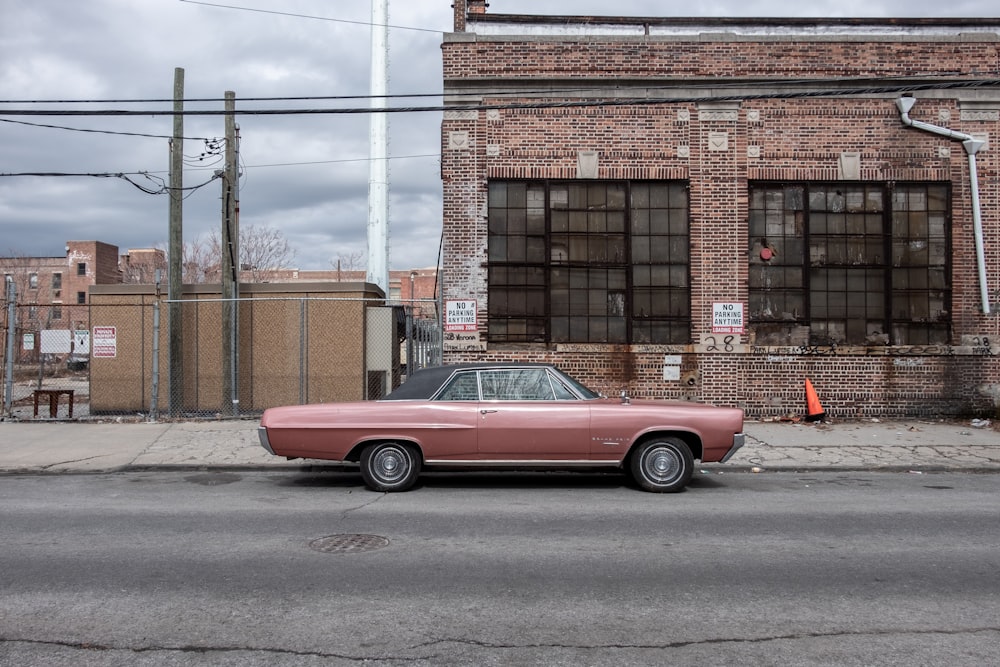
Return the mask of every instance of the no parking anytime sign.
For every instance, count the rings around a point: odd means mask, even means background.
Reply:
[[[478,330],[477,317],[477,304],[476,300],[448,300],[445,305],[445,326],[444,328],[446,332],[474,332]]]
[[[719,334],[738,334],[742,335],[744,332],[744,311],[743,304],[739,302],[734,303],[716,302],[713,305],[713,316],[712,333]]]

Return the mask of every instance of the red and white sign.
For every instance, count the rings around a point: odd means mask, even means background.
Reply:
[[[744,334],[744,308],[742,302],[731,303],[717,302],[713,304],[713,314],[712,333],[721,334]]]
[[[91,356],[94,358],[115,358],[117,354],[117,336],[116,327],[110,326],[94,326],[91,338]]]
[[[445,323],[444,330],[447,332],[473,332],[478,331],[477,314],[477,304],[476,300],[450,300],[445,302]]]

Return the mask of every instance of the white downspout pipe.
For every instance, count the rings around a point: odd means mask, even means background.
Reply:
[[[976,154],[986,143],[968,134],[909,118],[909,112],[916,103],[917,99],[910,97],[901,97],[896,100],[896,105],[900,113],[904,125],[962,142],[964,148],[968,156],[972,199],[974,234],[982,307],[983,314],[991,314],[985,261],[982,223],[976,158]]]

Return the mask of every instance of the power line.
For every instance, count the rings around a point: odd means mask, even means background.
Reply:
[[[192,110],[175,111],[171,110],[82,110],[76,109],[62,110],[28,109],[0,110],[0,116],[110,116],[114,117],[135,116],[217,116],[232,113],[242,115],[343,115],[381,113],[410,113],[433,112],[599,107],[628,106],[645,106],[667,104],[754,100],[823,98],[880,94],[895,94],[933,90],[984,88],[1000,86],[1000,79],[974,79],[959,81],[905,84],[839,89],[828,89],[809,91],[688,97],[627,98],[521,102],[481,104],[456,104],[415,107],[276,109]],[[472,96],[481,94],[474,92],[453,92],[455,96]]]
[[[220,178],[220,174],[216,173],[208,180],[197,185],[179,188],[174,188],[165,184],[161,178],[153,176],[150,172],[19,172],[15,173],[0,173],[0,177],[83,177],[106,178],[118,178],[124,180],[147,194],[154,195],[165,194],[172,191],[188,193],[185,198],[191,195],[195,191]],[[128,176],[143,176],[149,180],[160,183],[160,187],[155,189],[149,188],[133,180]]]
[[[0,118],[0,122],[12,123],[36,127],[90,133],[141,137],[152,138],[173,139],[174,137],[170,135],[162,135],[133,132],[102,130],[86,128],[80,128],[48,124],[36,123],[3,118]],[[186,140],[210,142],[220,141],[219,138],[189,137],[181,137]]]
[[[332,160],[296,162],[249,165],[244,165],[245,168],[259,168],[312,165],[345,163],[368,162],[373,158],[366,157],[361,158],[348,158]],[[440,153],[432,154],[421,154],[398,156],[390,156],[387,160],[395,160],[421,158],[440,158]]]
[[[443,97],[443,92],[436,93],[401,93],[382,95],[339,95],[317,96],[276,96],[254,97],[237,97],[236,102],[257,101],[299,101],[332,100],[377,99],[406,98]],[[133,103],[137,104],[174,102],[173,98],[133,98],[113,99],[48,99],[36,100],[30,99],[0,100],[0,104],[53,104],[60,103],[86,104],[109,103]],[[226,98],[212,97],[205,98],[184,98],[182,102],[189,103],[224,102]]]
[[[377,25],[369,22],[326,17],[252,8],[221,4],[204,2],[193,0],[179,0],[187,3],[220,8],[277,15],[326,21],[359,25],[369,27]],[[410,27],[387,24],[385,27],[396,29],[435,33],[436,34],[443,34],[448,31],[432,29]]]
[[[77,173],[65,172],[32,172],[0,173],[0,177],[32,176],[43,177],[123,177],[129,175],[143,175],[150,179],[152,174],[168,173],[167,171],[152,171],[128,172]],[[241,156],[241,170],[261,168],[302,166],[329,164],[367,162],[372,159],[368,157],[348,158],[329,160],[259,164],[245,164]],[[391,156],[387,160],[394,160],[432,158],[441,158],[440,153]],[[184,171],[194,171],[215,170],[215,167],[200,166],[192,167]],[[190,188],[195,190],[204,184]],[[189,166],[193,163],[188,161]],[[184,190],[189,188],[180,188]]]
[[[630,86],[593,84],[579,87],[558,89],[560,93],[582,93],[612,89],[619,93],[631,91],[661,91],[683,89],[721,89],[746,86],[751,83],[756,86],[771,85],[799,86],[817,84],[851,83],[855,84],[877,81],[920,81],[934,77],[958,77],[961,72],[946,72],[920,73],[900,76],[871,78],[864,77],[811,79],[756,79],[751,82],[710,82],[702,84],[680,83],[661,85],[638,85]],[[400,93],[380,95],[270,96],[237,97],[236,102],[320,101],[347,100],[414,99],[432,97],[439,98],[445,96],[444,92],[428,93]],[[16,99],[0,100],[0,104],[100,104],[123,103],[131,104],[172,103],[174,98],[105,98],[101,99]],[[538,89],[477,90],[475,95],[513,97],[553,93],[552,88]],[[184,98],[183,103],[225,102],[225,98],[218,97]]]

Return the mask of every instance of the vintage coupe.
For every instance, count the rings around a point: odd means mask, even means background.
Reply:
[[[630,473],[639,486],[651,492],[675,492],[684,488],[692,475],[695,458],[705,462],[725,462],[744,444],[743,410],[697,403],[605,398],[549,364],[465,364],[420,370],[383,400],[276,407],[264,411],[258,431],[261,445],[273,455],[357,463],[366,486],[377,491],[403,491],[413,486],[421,469],[620,469]]]

